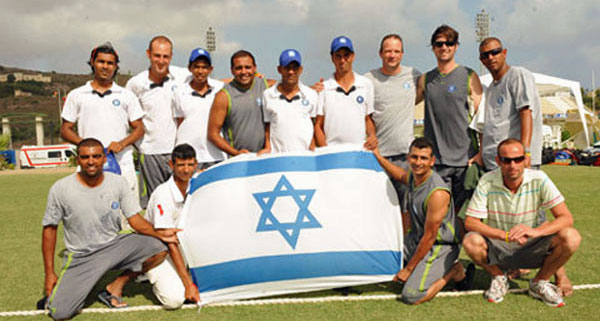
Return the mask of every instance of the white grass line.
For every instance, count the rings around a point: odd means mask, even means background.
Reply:
[[[357,295],[355,296],[333,296],[309,298],[290,298],[249,300],[239,301],[221,302],[204,305],[201,307],[246,306],[280,304],[292,304],[315,303],[350,301],[394,300],[399,298],[399,295],[365,295],[363,296]],[[151,306],[137,306],[118,309],[100,308],[87,308],[80,311],[83,313],[112,313],[159,310],[163,310],[162,306],[153,305]],[[48,310],[32,310],[30,311],[14,311],[0,312],[0,317],[46,315]],[[474,291],[454,292],[440,292],[436,297],[455,297],[473,295],[481,295],[484,290],[472,290]],[[595,289],[600,289],[600,284],[586,284],[584,285],[577,285],[573,287],[574,290]],[[510,293],[522,293],[527,291],[527,287],[526,288],[514,289],[509,290]],[[182,305],[182,309],[190,309],[197,308],[200,306],[193,304]]]

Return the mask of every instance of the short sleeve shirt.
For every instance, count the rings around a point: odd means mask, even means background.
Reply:
[[[126,88],[132,91],[138,98],[141,106],[145,113],[143,120],[145,132],[143,137],[137,142],[140,152],[144,154],[167,154],[171,152],[175,145],[176,125],[173,115],[172,106],[172,99],[173,93],[177,88],[183,84],[182,80],[175,78],[175,75],[169,74],[164,82],[156,84],[149,79],[149,71],[145,70],[130,79],[126,84]]]
[[[121,227],[121,212],[128,218],[136,214],[141,210],[135,195],[124,178],[116,174],[105,172],[103,182],[98,186],[91,188],[83,185],[77,178],[77,173],[68,176],[59,180],[51,187],[48,198],[42,226],[57,225],[62,221],[64,226],[64,237],[67,250],[74,253],[89,253],[101,248],[117,237]]]
[[[543,124],[540,99],[533,75],[527,69],[516,66],[511,66],[503,77],[498,82],[492,82],[485,92],[485,106],[483,136],[482,146],[483,150],[482,154],[486,169],[491,170],[497,168],[495,160],[499,143],[505,139],[510,138],[521,139],[521,126],[520,111],[526,107],[531,110],[532,118],[532,130],[530,146],[531,152],[531,165],[541,165],[542,143],[542,128]]]
[[[177,130],[176,145],[186,143],[191,145],[196,150],[196,157],[199,163],[212,162],[225,159],[227,155],[211,143],[207,138],[207,129],[210,110],[216,94],[223,86],[223,82],[209,78],[208,82],[210,89],[204,95],[200,95],[187,83],[176,90],[173,96],[174,118],[183,118],[183,121]]]
[[[305,85],[299,84],[300,90],[290,101],[277,89],[278,85],[273,86],[263,92],[263,114],[265,123],[270,123],[270,141],[273,152],[298,151],[308,150],[314,134],[314,129],[312,118],[316,117],[317,101],[317,93]]]
[[[503,230],[508,232],[514,225],[523,224],[532,227],[537,227],[538,209],[549,209],[563,202],[564,198],[550,179],[543,171],[526,169],[524,171],[522,184],[514,195],[505,185],[499,168],[482,176],[474,193],[468,205],[466,215],[481,219],[486,219],[489,226]]]
[[[417,82],[421,72],[411,67],[406,66],[402,66],[400,74],[394,75],[386,75],[382,73],[380,68],[374,69],[364,75],[373,82],[374,90],[374,112],[372,117],[375,124],[379,150],[383,156],[393,156],[408,153],[409,146],[413,139],[414,114]]]
[[[328,145],[351,144],[362,145],[366,137],[366,130],[365,117],[374,112],[374,90],[371,81],[365,77],[358,74],[354,73],[355,80],[354,84],[346,94],[333,77],[324,82],[324,88],[319,94],[319,99],[317,107],[317,115],[324,116],[324,129],[326,140]]]
[[[184,197],[175,183],[173,176],[171,176],[166,182],[158,186],[151,196],[147,207],[146,216],[148,220],[156,229],[169,228],[176,228],[179,221],[180,214],[183,208],[185,198]]]
[[[83,138],[97,138],[106,148],[112,141],[119,141],[128,136],[130,127],[129,122],[137,120],[143,117],[144,113],[136,96],[130,91],[118,85],[114,82],[110,89],[110,93],[107,92],[102,95],[96,92],[91,85],[91,80],[84,85],[71,91],[67,96],[61,117],[70,122],[77,123],[78,135]],[[128,145],[122,153],[131,153],[132,147]]]

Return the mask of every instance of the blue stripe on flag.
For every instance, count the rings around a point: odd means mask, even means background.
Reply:
[[[394,251],[346,251],[344,252],[328,252],[271,256],[250,258],[190,269],[193,280],[201,293],[237,286],[267,282],[322,277],[353,275],[393,275],[399,271],[403,253]]]
[[[222,180],[243,177],[253,176],[278,172],[321,171],[335,169],[350,169],[350,168],[371,170],[379,172],[383,170],[371,152],[353,151],[311,156],[284,156],[260,159],[230,163],[209,169],[198,176],[191,181],[189,194],[191,194],[199,188],[210,183]]]

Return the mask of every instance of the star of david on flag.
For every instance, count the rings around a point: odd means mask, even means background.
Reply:
[[[279,231],[279,232],[292,249],[296,248],[301,229],[321,228],[321,225],[308,209],[308,207],[316,190],[314,189],[295,189],[290,183],[284,174],[282,175],[272,192],[253,193],[253,196],[259,205],[262,211],[256,231],[257,232]],[[295,221],[291,222],[280,222],[276,215],[278,213],[273,213],[273,206],[276,200],[281,197],[291,197],[298,207]]]

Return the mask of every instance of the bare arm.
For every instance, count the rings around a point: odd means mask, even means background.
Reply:
[[[44,227],[42,233],[42,251],[44,266],[45,277],[44,286],[44,292],[46,296],[49,296],[57,282],[58,278],[55,272],[54,267],[54,260],[56,241],[57,230],[57,226],[49,225]]]
[[[265,139],[264,148],[257,152],[258,155],[265,153],[269,153],[271,152],[270,135],[270,123],[265,123]]]
[[[138,233],[150,236],[157,238],[166,243],[173,243],[177,244],[178,240],[176,234],[179,231],[181,231],[181,229],[172,228],[156,230],[149,222],[140,215],[138,214],[132,216],[127,219],[132,228]]]
[[[62,138],[66,141],[75,145],[79,144],[79,142],[83,139],[74,131],[75,124],[76,123],[68,121],[63,118],[63,124],[61,125],[60,134]]]
[[[428,201],[424,233],[416,248],[415,252],[406,265],[396,276],[399,280],[406,281],[418,264],[432,248],[434,243],[440,226],[447,212],[450,205],[450,194],[446,191],[442,190],[438,190],[433,192]]]
[[[506,232],[502,230],[491,227],[485,224],[478,218],[473,217],[467,215],[464,223],[466,231],[471,231],[476,232],[491,239],[499,239],[504,240],[506,236]]]
[[[509,240],[518,242],[523,244],[529,239],[553,234],[567,227],[572,227],[573,223],[572,215],[564,202],[563,202],[550,209],[555,219],[551,222],[547,222],[535,228],[530,227],[522,224],[513,227],[509,233]]]
[[[192,301],[196,302],[200,301],[199,293],[197,288],[192,281],[189,275],[188,271],[186,267],[180,250],[177,244],[173,243],[168,243],[169,253],[171,257],[176,270],[179,276],[182,281],[185,288],[185,298]]]
[[[322,115],[317,115],[315,121],[314,134],[314,138],[317,146],[321,147],[326,146],[327,146],[326,137],[324,131],[324,116]]]
[[[141,118],[136,120],[128,122],[131,128],[130,133],[123,140],[116,142],[111,142],[107,148],[107,152],[111,152],[117,153],[121,151],[128,146],[133,144],[140,139],[141,139],[144,134],[144,128],[143,123]]]
[[[473,114],[474,116],[477,112],[481,101],[483,90],[480,80],[478,76],[475,72],[473,72],[470,79],[470,86],[471,90],[470,93],[470,97],[473,101]]]
[[[415,106],[416,105],[419,104],[424,98],[425,78],[425,74],[420,75],[417,82]]]
[[[521,135],[521,141],[527,150],[529,149],[531,144],[532,128],[533,127],[531,110],[529,107],[525,107],[519,110],[520,123]],[[526,166],[530,168],[530,161],[531,161],[529,153],[526,157],[527,161]]]
[[[373,149],[373,153],[380,164],[388,174],[392,178],[405,184],[409,183],[408,182],[408,177],[407,172],[403,168],[392,163],[380,154],[378,149]]]
[[[221,91],[216,94],[210,111],[207,132],[207,139],[218,148],[230,155],[235,156],[245,151],[239,151],[229,144],[220,134],[227,115],[229,101],[228,103],[227,93]]]
[[[377,141],[375,125],[372,119],[371,115],[366,115],[365,118],[366,133],[367,137],[364,145],[367,149],[371,150],[377,147],[378,141]]]

